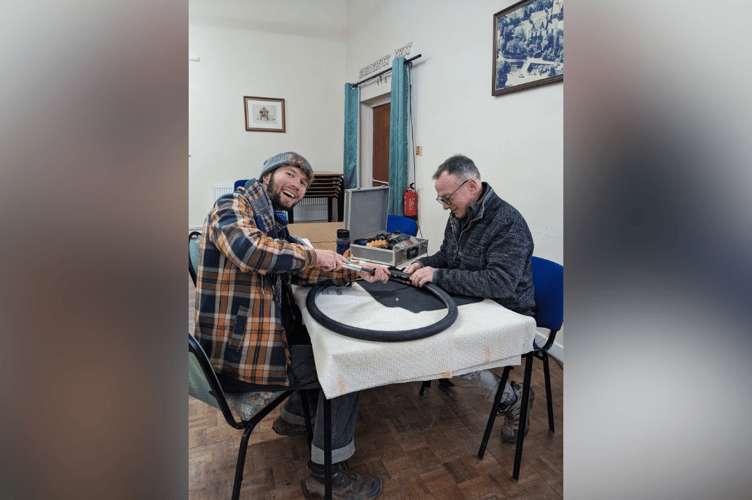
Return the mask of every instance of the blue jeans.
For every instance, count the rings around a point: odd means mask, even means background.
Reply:
[[[291,344],[290,349],[291,367],[288,376],[290,385],[289,389],[297,390],[314,389],[313,394],[318,396],[316,415],[314,426],[311,460],[315,463],[324,465],[324,394],[321,388],[316,371],[312,348],[310,344]],[[359,402],[359,392],[353,392],[330,400],[331,405],[332,449],[332,463],[345,461],[355,453],[354,440],[354,431]],[[299,425],[304,424],[302,401],[297,391],[286,402],[280,413],[281,418],[291,424]]]

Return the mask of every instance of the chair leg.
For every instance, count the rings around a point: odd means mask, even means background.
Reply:
[[[555,433],[553,410],[552,398],[552,394],[549,363],[549,359],[548,354],[544,351],[539,351],[543,355],[541,359],[542,359],[544,367],[544,374],[546,391],[547,403],[547,407],[549,423],[549,429],[551,433]]]
[[[525,355],[526,359],[521,407],[520,420],[518,428],[514,462],[513,478],[516,482],[519,478],[519,474],[525,433],[525,425],[527,421],[528,405],[529,401],[533,359],[534,359],[534,350]]]
[[[324,401],[324,419],[325,421],[324,432],[325,470],[325,500],[332,500],[332,485],[331,481],[332,475],[332,452],[331,417],[331,403],[329,399],[325,398]]]
[[[310,452],[312,443],[313,435],[309,402],[310,401],[309,394],[309,390],[301,390],[300,393],[304,412],[308,443],[309,454]]]
[[[244,431],[242,436],[239,450],[232,495],[232,500],[238,500],[240,495],[240,490],[243,477],[243,472],[249,439],[252,432],[255,427],[255,424],[250,424]]]
[[[508,378],[509,372],[513,367],[507,365],[504,369],[494,400],[481,444],[478,453],[478,458],[482,460],[494,425],[503,392]]]
[[[431,383],[430,379],[426,381],[423,381],[420,389],[419,394],[421,397],[423,394],[425,389],[430,387]]]

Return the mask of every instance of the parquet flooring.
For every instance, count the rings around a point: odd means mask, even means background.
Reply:
[[[461,378],[453,378],[454,387],[442,388],[435,381],[422,397],[418,395],[420,383],[399,384],[361,391],[360,409],[355,431],[356,454],[348,461],[356,472],[377,476],[383,480],[382,500],[421,499],[562,499],[563,494],[563,369],[553,360],[551,366],[556,434],[548,431],[542,363],[536,360],[532,377],[535,402],[531,414],[530,429],[525,441],[519,482],[511,479],[515,446],[500,441],[501,418],[497,420],[483,460],[476,458],[490,406],[480,395],[477,388]],[[305,437],[285,437],[277,435],[270,427],[278,414],[278,409],[260,423],[251,435],[240,498],[290,500],[307,498],[303,486],[306,477],[308,454]],[[190,397],[189,404],[189,499],[230,499],[241,432],[228,426],[216,409]],[[523,370],[521,365],[511,372],[511,380],[521,381]],[[192,329],[193,285],[189,280],[190,309],[189,314]]]

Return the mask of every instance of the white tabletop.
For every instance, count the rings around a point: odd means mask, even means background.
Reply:
[[[535,319],[514,312],[488,299],[458,307],[458,317],[454,324],[442,332],[424,339],[404,342],[379,342],[354,339],[334,332],[322,326],[312,318],[305,305],[310,288],[294,286],[294,294],[310,335],[319,379],[326,397],[331,398],[352,392],[389,384],[451,377],[483,369],[520,364],[521,356],[532,349],[536,328]],[[336,321],[361,328],[383,331],[404,330],[430,325],[444,317],[447,310],[427,311],[416,314],[404,309],[382,306],[356,282],[352,287],[330,287],[317,296],[317,305],[322,312]]]

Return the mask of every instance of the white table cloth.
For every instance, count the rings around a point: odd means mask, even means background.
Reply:
[[[334,332],[322,326],[312,318],[305,305],[310,288],[294,286],[294,295],[310,334],[318,376],[326,397],[330,399],[348,393],[388,384],[446,378],[488,368],[520,364],[521,356],[532,349],[536,328],[535,319],[514,312],[489,299],[458,307],[458,317],[454,324],[444,331],[425,339],[403,342],[379,342],[354,339]],[[336,321],[357,327],[383,331],[405,330],[432,324],[446,316],[446,309],[413,313],[405,309],[383,306],[356,282],[352,287],[329,287],[317,296],[317,305],[322,312]]]

